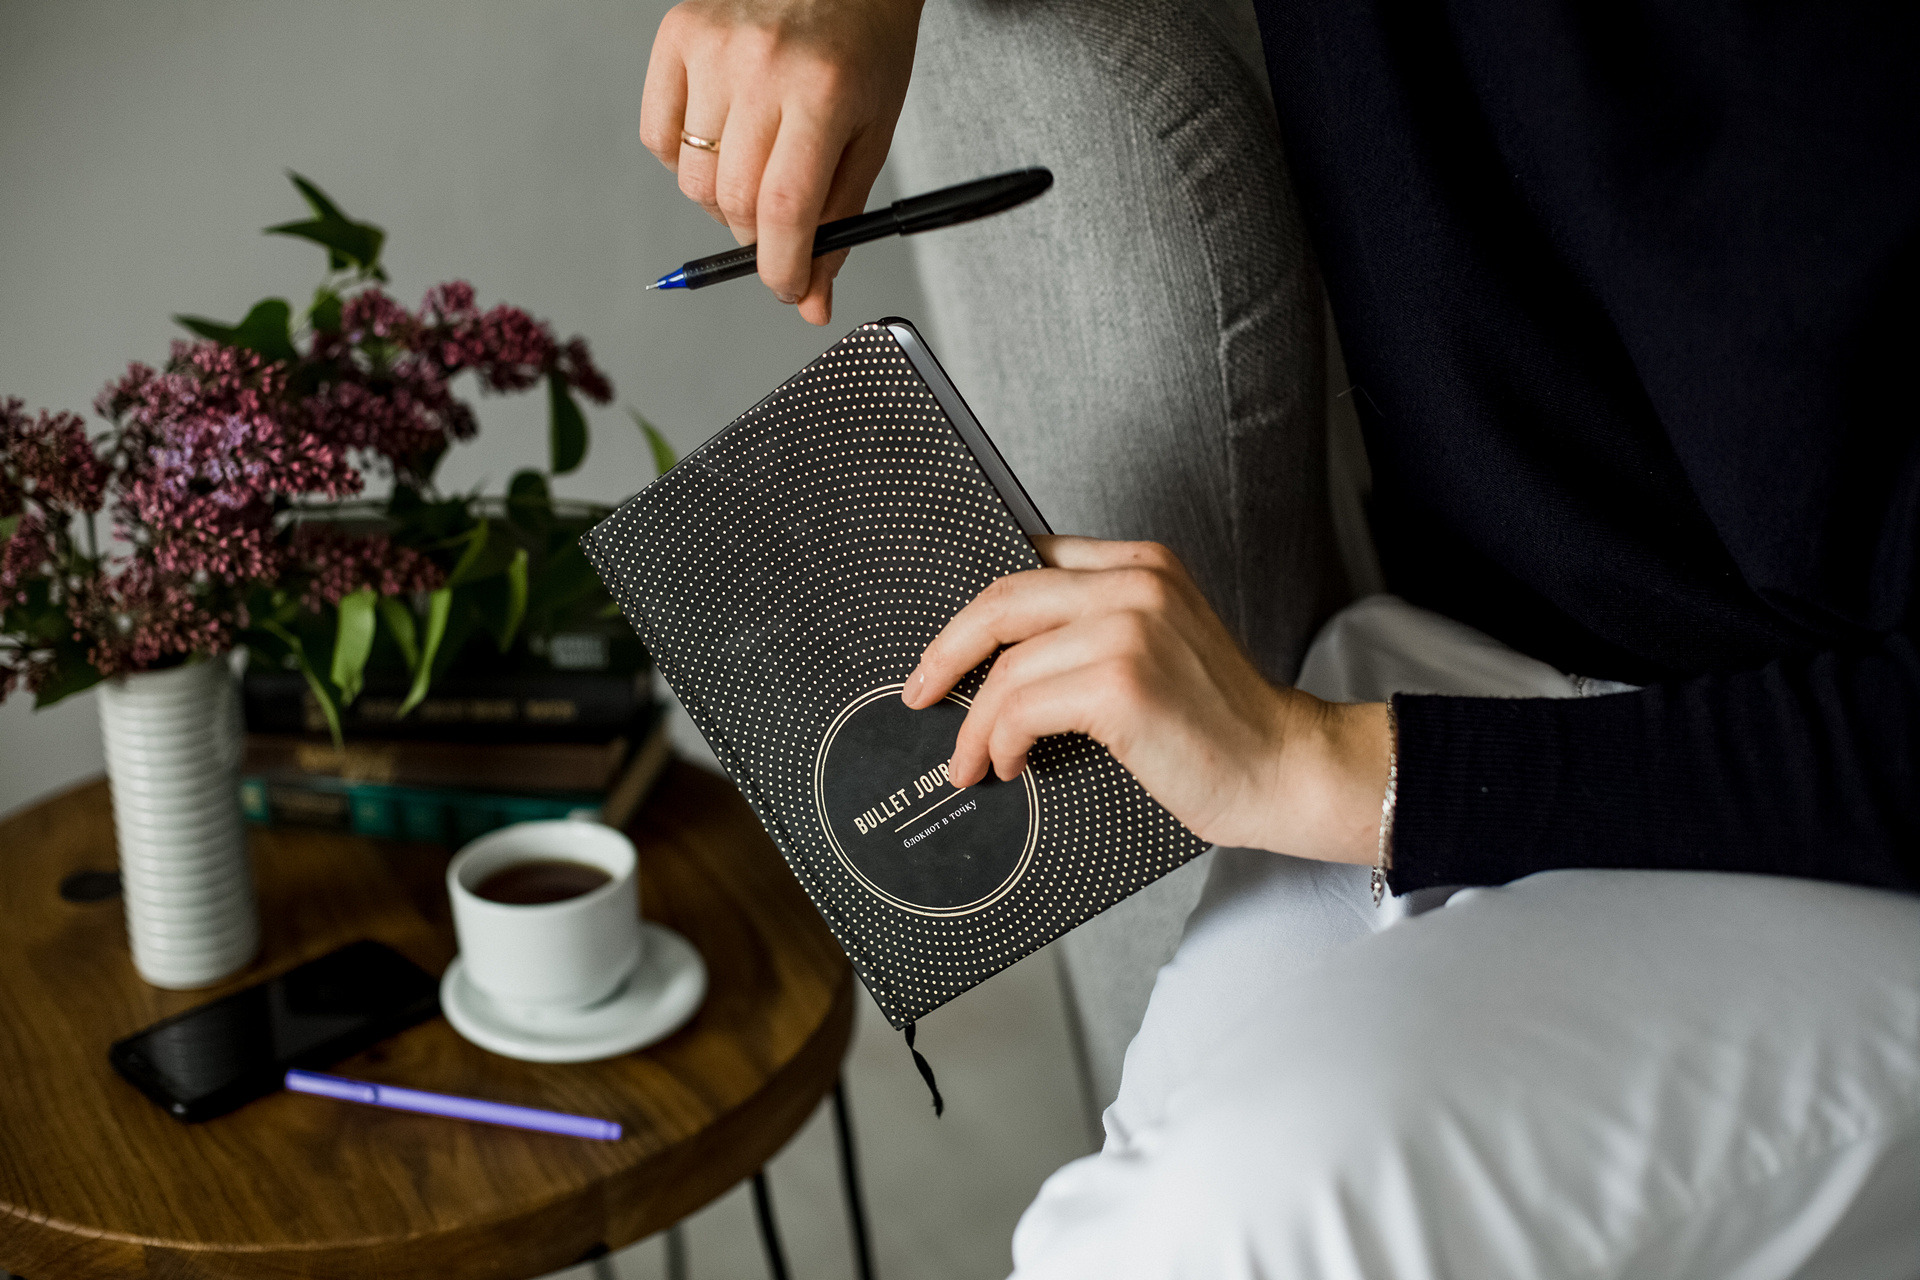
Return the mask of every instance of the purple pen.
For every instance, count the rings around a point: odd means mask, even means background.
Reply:
[[[623,1131],[618,1123],[596,1118],[394,1086],[300,1070],[288,1070],[284,1082],[287,1090],[394,1109],[590,1139],[617,1140]]]

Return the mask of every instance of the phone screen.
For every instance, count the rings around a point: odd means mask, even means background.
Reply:
[[[279,1087],[287,1068],[321,1068],[438,1013],[437,982],[423,970],[381,943],[361,940],[302,965],[278,977],[169,1018],[110,1046],[109,1057],[117,1071],[170,1113],[185,1122],[218,1116]]]

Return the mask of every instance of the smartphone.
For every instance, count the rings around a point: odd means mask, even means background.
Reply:
[[[171,1017],[111,1045],[108,1058],[121,1075],[178,1120],[192,1123],[219,1116],[281,1087],[286,1069],[320,1069],[438,1013],[438,983],[429,974],[385,945],[364,939],[301,965],[280,976]]]

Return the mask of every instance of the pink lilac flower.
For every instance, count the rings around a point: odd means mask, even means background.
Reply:
[[[472,287],[458,280],[431,290],[421,305],[422,328],[413,349],[433,360],[447,376],[469,368],[476,370],[484,386],[493,391],[525,390],[540,379],[554,360],[559,347],[549,328],[519,309],[502,304],[481,315],[474,306]]]
[[[389,295],[376,288],[369,288],[347,298],[342,308],[341,336],[348,343],[356,346],[375,341],[399,344],[409,341],[422,322]]]
[[[448,376],[469,368],[476,370],[485,388],[502,393],[529,388],[550,372],[559,372],[566,381],[599,404],[612,398],[612,385],[593,364],[584,340],[576,337],[562,347],[550,327],[518,308],[502,304],[482,314],[476,307],[472,286],[461,280],[431,288],[422,302],[414,348],[434,360]]]
[[[201,586],[161,572],[152,562],[136,557],[117,573],[85,581],[69,606],[78,639],[89,643],[89,661],[105,675],[149,669],[197,653],[218,653],[232,647],[236,626],[245,626],[244,609],[215,607]]]
[[[23,513],[10,537],[0,547],[0,610],[9,602],[24,599],[21,588],[30,579],[47,576],[51,570],[55,552],[45,520],[38,512]]]
[[[476,318],[478,314],[473,286],[465,281],[456,280],[432,287],[427,292],[420,307],[420,318],[423,324],[442,325],[458,324]]]
[[[273,505],[262,497],[249,500],[231,490],[200,494],[187,488],[140,479],[128,487],[122,521],[115,532],[143,547],[151,556],[158,571],[188,579],[203,578],[226,585],[276,580],[285,564],[283,549],[276,544]]]
[[[372,387],[356,381],[338,380],[307,398],[303,406],[319,436],[333,442],[338,448],[372,455],[403,471],[412,471],[415,458],[436,456],[450,440],[470,438],[478,429],[470,411],[451,396],[444,381],[425,363],[409,359],[395,364],[384,386]]]
[[[26,496],[38,504],[69,512],[94,512],[100,508],[110,471],[107,463],[97,454],[87,434],[83,420],[75,413],[43,411],[29,419],[19,398],[12,398],[0,403],[0,471],[0,488],[11,490],[11,500],[0,496],[0,515],[13,513],[4,507],[17,508]]]
[[[610,402],[614,394],[612,384],[593,362],[584,338],[575,337],[566,344],[561,367],[568,382],[577,390],[595,403],[604,404]]]
[[[383,536],[362,536],[290,522],[288,510],[301,501],[342,499],[360,493],[369,468],[424,488],[447,445],[477,433],[474,413],[449,388],[455,375],[471,369],[485,391],[518,391],[552,375],[595,402],[609,402],[614,390],[581,338],[560,343],[549,326],[511,305],[480,311],[471,285],[458,280],[432,288],[414,313],[375,287],[344,299],[339,329],[310,334],[305,355],[282,363],[211,342],[176,342],[163,370],[136,363],[101,391],[94,407],[119,427],[110,454],[102,457],[75,414],[28,413],[19,399],[0,400],[0,518],[19,517],[0,550],[0,603],[18,597],[28,581],[47,579],[103,673],[138,670],[230,647],[247,623],[242,599],[248,587],[284,585],[317,610],[369,585],[387,596],[440,587],[445,573],[430,557]],[[66,521],[105,506],[131,551],[74,579]],[[0,651],[0,698],[21,685],[34,689],[55,671],[50,649]]]
[[[415,549],[394,543],[385,535],[357,535],[310,525],[300,528],[294,539],[294,558],[311,577],[302,600],[310,610],[318,611],[325,605],[334,605],[347,595],[370,586],[383,596],[403,596],[436,589],[444,582],[444,572],[430,558]]]
[[[363,483],[345,448],[310,429],[304,413],[288,412],[288,369],[253,353],[204,343],[176,343],[167,372],[160,373],[138,366],[101,394],[100,407],[117,413],[122,429],[120,454],[125,472],[115,512],[122,534],[151,552],[158,572],[231,584],[277,578],[284,559],[273,526],[280,501],[305,496],[340,498],[358,493]]]

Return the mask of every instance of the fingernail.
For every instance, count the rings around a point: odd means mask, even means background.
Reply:
[[[791,305],[797,303],[798,299],[797,295],[792,295],[776,292],[776,296],[777,300],[784,304]]]

